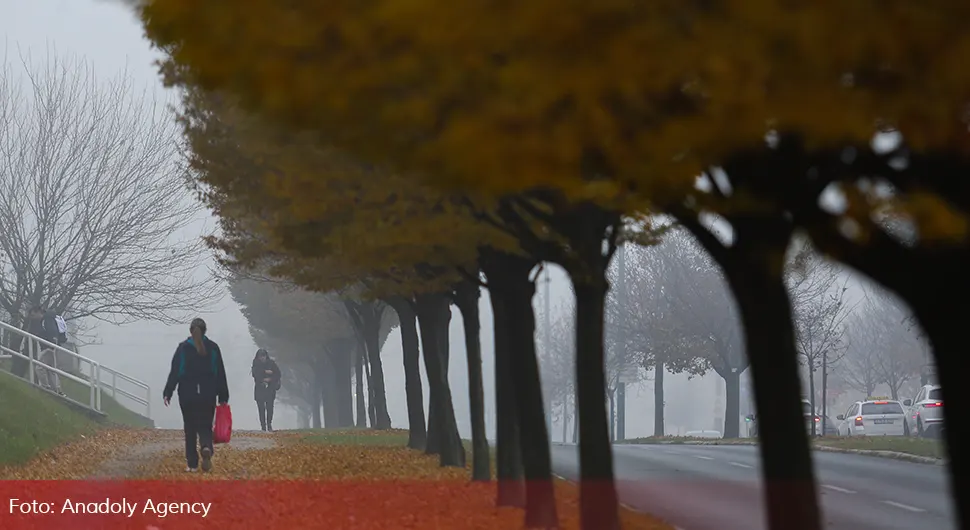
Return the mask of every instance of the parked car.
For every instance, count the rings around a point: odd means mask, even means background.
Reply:
[[[684,436],[691,438],[701,438],[718,439],[722,438],[722,434],[720,431],[710,430],[694,430],[685,432]]]
[[[802,399],[801,404],[807,433],[810,437],[812,433],[813,423],[815,426],[815,436],[834,436],[838,435],[837,423],[827,419],[823,422],[823,417],[819,414],[813,412],[811,402],[807,399]],[[748,437],[757,437],[759,430],[759,422],[757,416],[753,414],[750,414],[745,417],[745,421],[748,426]]]
[[[863,401],[859,401],[851,405],[844,414],[836,416],[840,422],[838,432],[840,436],[854,436],[909,435],[905,411],[899,401],[884,399],[870,399]]]
[[[908,434],[924,437],[935,437],[940,435],[943,427],[943,403],[941,386],[933,384],[923,386],[912,401],[908,400],[903,402],[907,409],[906,420],[908,428]]]

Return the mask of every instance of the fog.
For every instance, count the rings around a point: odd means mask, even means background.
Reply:
[[[153,62],[157,56],[142,37],[141,27],[121,3],[71,0],[0,0],[0,31],[3,35],[3,53],[8,63],[16,65],[25,53],[39,59],[50,53],[73,55],[88,61],[98,74],[108,78],[125,69],[137,86],[157,94],[160,101],[173,96],[161,87]],[[92,343],[81,347],[82,354],[148,383],[152,389],[152,416],[158,427],[169,428],[182,426],[178,407],[163,408],[160,395],[176,344],[188,336],[188,321],[193,315],[185,314],[185,324],[171,325],[142,321],[122,325],[88,322]],[[256,348],[240,309],[225,292],[220,303],[197,312],[208,321],[210,337],[220,344],[225,355],[235,420],[239,429],[259,428],[249,369]],[[704,376],[691,378],[681,374],[666,374],[666,434],[681,434],[689,430],[723,429],[716,419],[723,416],[723,381],[713,371]],[[468,407],[467,374],[461,318],[452,308],[450,379],[460,435],[471,438]],[[395,329],[389,336],[382,351],[390,417],[394,427],[407,428],[400,333]],[[653,435],[653,382],[649,371],[643,380],[627,388],[626,438]],[[491,311],[486,290],[481,299],[482,348],[488,437],[494,438],[494,365]],[[563,270],[551,266],[550,299],[553,308],[571,294]],[[193,238],[209,232],[216,225],[213,217],[204,215],[175,238]],[[865,298],[861,282],[851,272],[842,272],[848,280],[847,303],[858,304]],[[297,423],[295,411],[279,405],[275,423],[277,428],[295,428]],[[830,409],[840,409],[860,396],[858,392],[849,391],[831,398]],[[742,377],[742,415],[750,410],[747,377]],[[553,440],[562,439],[563,425],[556,421],[551,432]],[[212,260],[195,273],[201,277],[210,274],[215,265]],[[539,317],[537,338],[541,340],[544,321]],[[171,191],[184,194],[186,202],[194,199],[185,189]],[[541,286],[534,306],[543,307]],[[424,395],[426,405],[429,395],[425,380]]]
[[[42,60],[48,53],[73,56],[86,60],[99,76],[110,77],[125,69],[138,87],[157,92],[159,98],[171,97],[161,85],[153,63],[158,56],[150,47],[134,17],[119,2],[60,0],[0,0],[0,31],[3,35],[3,53],[9,64],[16,66],[23,55]],[[87,321],[92,344],[79,347],[83,355],[148,383],[152,390],[152,417],[160,428],[181,427],[181,417],[177,407],[162,407],[161,392],[176,345],[188,336],[189,314],[183,326],[141,321],[119,326]],[[241,428],[259,428],[249,369],[256,348],[240,310],[227,294],[217,305],[200,312],[209,325],[209,335],[224,349],[235,423]],[[688,381],[685,376],[668,375],[665,385],[668,397],[667,428],[669,432],[714,428],[714,398],[718,377],[710,375]],[[451,361],[449,374],[459,429],[462,436],[470,439],[467,375],[462,323],[454,306],[451,328]],[[404,395],[403,363],[399,331],[394,329],[381,350],[384,363],[389,412],[394,427],[407,428],[405,401],[393,397]],[[653,393],[651,381],[643,381],[627,389],[627,437],[651,435],[653,428]],[[489,437],[494,437],[494,364],[490,307],[486,290],[481,300],[483,370],[486,396],[486,418]],[[554,268],[550,290],[554,308],[560,298],[571,295],[563,271]],[[276,428],[296,428],[296,412],[279,405],[274,424]],[[216,224],[213,218],[202,218],[178,238],[207,233]],[[553,427],[553,438],[561,437],[562,427],[557,421]],[[424,395],[426,405],[429,396],[425,380]],[[193,200],[186,190],[178,190],[189,200]],[[197,274],[209,274],[209,270],[203,267]],[[535,302],[538,308],[542,298],[537,295]]]

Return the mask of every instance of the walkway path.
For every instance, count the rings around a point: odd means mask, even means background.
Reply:
[[[0,482],[0,496],[15,499],[17,508],[7,514],[0,510],[0,528],[7,530],[42,528],[130,528],[157,530],[228,528],[330,528],[336,530],[366,530],[392,528],[426,529],[459,528],[471,530],[522,529],[524,511],[514,508],[495,508],[495,482],[470,482],[470,469],[439,467],[437,458],[405,447],[406,431],[348,430],[344,431],[234,432],[231,444],[217,445],[211,473],[186,473],[182,432],[173,430],[105,431],[95,433],[49,452],[18,468],[0,469],[0,479],[41,479],[33,482]],[[578,490],[568,483],[555,486],[562,530],[579,530]],[[622,513],[624,530],[670,530],[668,526],[649,516],[626,511]],[[32,511],[33,502],[46,500],[48,513]]]

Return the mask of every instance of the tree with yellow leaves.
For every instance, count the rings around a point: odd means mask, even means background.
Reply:
[[[812,480],[806,441],[790,444],[800,429],[793,375],[789,303],[779,290],[780,267],[793,230],[792,211],[813,230],[821,248],[841,249],[846,260],[863,261],[847,250],[829,218],[809,215],[812,196],[775,183],[771,194],[733,186],[729,201],[696,200],[685,207],[681,201],[697,173],[729,162],[731,155],[759,145],[768,129],[803,134],[809,150],[835,145],[862,147],[878,128],[895,127],[915,152],[934,147],[962,156],[968,144],[963,115],[970,79],[962,65],[970,44],[964,25],[970,6],[939,0],[924,2],[792,3],[778,0],[638,3],[608,1],[591,3],[531,2],[527,4],[474,2],[451,6],[419,1],[289,3],[284,7],[265,0],[207,2],[205,9],[183,0],[154,0],[143,12],[150,37],[169,48],[201,84],[232,89],[254,108],[325,133],[334,142],[408,168],[417,168],[443,183],[482,186],[501,193],[548,186],[564,191],[567,197],[609,197],[630,187],[678,214],[720,262],[742,308],[756,385],[776,382],[757,391],[759,413],[779,429],[762,440],[766,479]],[[788,495],[768,490],[771,527],[819,527],[814,492],[807,486]],[[935,187],[938,200],[928,203],[903,186],[911,212],[930,211],[932,216],[915,215],[921,225],[960,226],[959,216],[942,215],[942,201],[959,204],[960,189]],[[775,146],[746,168],[772,180],[822,169],[778,160],[793,153]],[[928,309],[916,312],[943,357],[946,331],[959,313]],[[697,217],[706,210],[729,214],[733,243],[723,244]],[[773,336],[754,337],[762,323],[782,326]],[[965,255],[966,239],[957,235],[954,253]],[[757,322],[756,312],[775,313],[774,322]],[[967,461],[956,457],[953,470],[966,469]],[[921,264],[936,263],[929,254],[921,253]],[[642,54],[664,49],[662,59]],[[746,169],[734,166],[732,182]],[[607,174],[607,181],[591,179],[590,174]],[[795,457],[780,459],[795,446]]]
[[[226,191],[222,195],[203,189],[208,202],[223,219],[224,236],[214,244],[244,265],[266,257],[267,243],[299,252],[304,262],[287,257],[270,270],[317,290],[328,290],[361,281],[371,296],[402,300],[419,293],[413,301],[424,331],[425,322],[440,321],[450,300],[440,294],[449,292],[465,318],[475,454],[474,478],[486,479],[490,477],[485,439],[477,326],[477,292],[471,268],[462,265],[482,247],[512,249],[511,238],[468,215],[467,199],[461,201],[424,189],[404,185],[410,181],[375,169],[363,170],[330,151],[320,154],[319,146],[307,140],[312,136],[275,132],[268,124],[246,125],[251,118],[227,108],[227,118],[214,121],[212,111],[219,103],[189,90],[184,120],[195,150],[196,166],[210,186]],[[516,333],[522,354],[502,351],[516,363],[525,363],[526,370],[511,370],[519,390],[515,406],[530,413],[517,415],[524,434],[517,440],[500,437],[500,445],[530,447],[524,471],[531,485],[526,519],[546,521],[556,520],[543,407],[537,385],[538,371],[526,369],[534,362],[534,323]],[[431,402],[428,451],[439,452],[437,400]],[[515,465],[503,466],[500,456],[500,491],[519,478]],[[531,313],[531,295],[516,297],[517,309]],[[427,361],[438,356],[426,350],[439,347],[438,341],[425,341]],[[456,264],[464,270],[465,279],[456,278]],[[213,141],[222,134],[233,137],[233,141]],[[518,275],[528,283],[528,268]],[[446,333],[447,321],[436,324]],[[499,423],[508,421],[503,411]],[[434,305],[424,312],[421,305]],[[240,218],[262,220],[241,222]],[[319,165],[305,164],[319,159]],[[328,265],[317,266],[322,258]],[[509,254],[504,249],[495,256]]]

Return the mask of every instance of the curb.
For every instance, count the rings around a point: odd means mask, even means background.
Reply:
[[[830,452],[854,454],[892,459],[930,465],[946,465],[946,460],[937,458],[914,455],[906,453],[890,451],[835,448],[826,446],[816,446],[815,449],[824,452]]]

